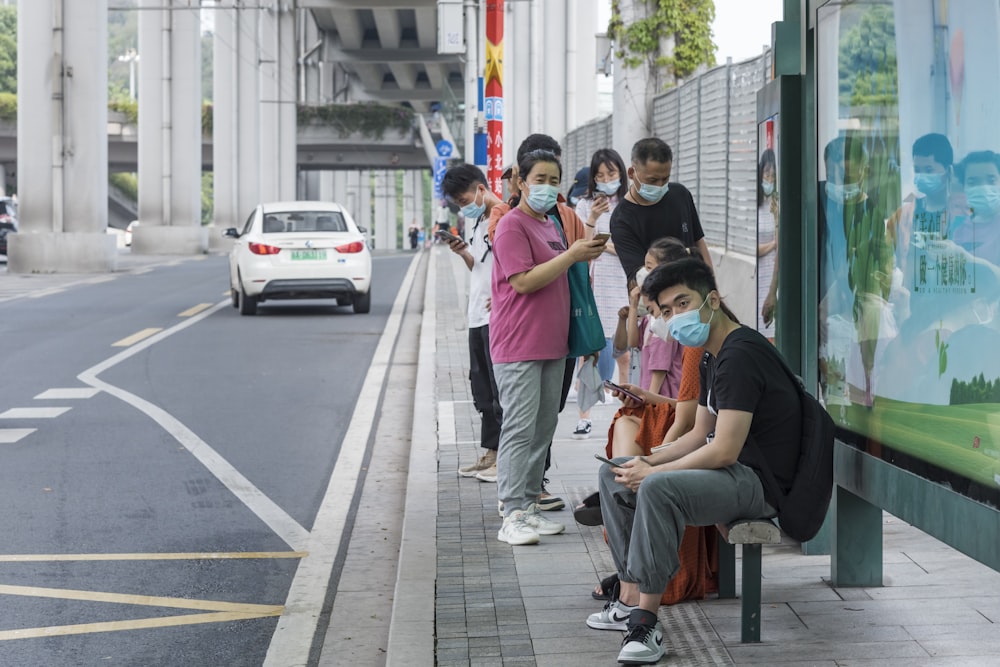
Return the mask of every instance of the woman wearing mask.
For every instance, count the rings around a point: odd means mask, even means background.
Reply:
[[[603,253],[591,263],[591,279],[598,311],[604,331],[606,344],[599,358],[598,370],[603,381],[612,380],[616,361],[618,369],[617,383],[622,384],[627,380],[629,361],[627,350],[616,357],[613,351],[613,340],[619,319],[618,314],[621,307],[628,302],[627,278],[611,241],[605,244]],[[623,160],[615,150],[606,148],[596,151],[592,157],[586,193],[576,204],[576,212],[584,222],[587,238],[593,238],[595,234],[610,234],[611,213],[628,191],[628,185],[624,177],[626,170]],[[581,411],[573,437],[579,439],[588,438],[593,427],[588,412]]]
[[[776,159],[773,149],[766,149],[761,155],[758,167],[757,192],[757,284],[758,304],[761,308],[758,318],[757,330],[770,340],[774,339],[774,319],[777,285],[776,279],[778,218],[778,196],[776,188]]]
[[[490,348],[503,416],[497,466],[498,495],[505,515],[497,539],[512,545],[537,544],[540,535],[560,534],[566,527],[541,515],[536,502],[542,490],[546,451],[555,431],[568,346],[570,299],[566,271],[575,262],[592,260],[603,252],[603,241],[580,239],[567,248],[564,231],[546,214],[556,203],[562,168],[552,152],[541,150],[527,153],[518,162],[518,170],[512,177],[516,201],[513,208],[499,220],[493,241],[492,306],[490,321]]]

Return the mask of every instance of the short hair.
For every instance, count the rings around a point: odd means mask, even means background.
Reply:
[[[596,182],[595,177],[597,172],[602,165],[609,165],[613,166],[618,170],[620,181],[619,188],[616,194],[620,197],[624,197],[628,191],[628,182],[626,176],[626,168],[623,160],[618,152],[610,148],[604,148],[598,150],[593,154],[589,170],[588,187],[588,191],[592,196],[596,191]]]
[[[453,199],[481,184],[488,187],[487,179],[478,167],[466,163],[462,163],[447,170],[441,181],[441,189],[446,198]]]
[[[912,151],[912,156],[928,156],[946,168],[951,167],[954,161],[954,155],[952,145],[945,135],[938,133],[928,133],[916,139],[913,144]]]
[[[671,262],[662,263],[652,270],[642,286],[642,292],[648,297],[655,300],[662,291],[678,285],[684,285],[696,291],[705,299],[710,291],[717,290],[715,278],[708,266],[700,259],[688,257]]]
[[[850,135],[839,136],[828,142],[824,150],[823,158],[827,169],[832,164],[839,163],[843,165],[846,161],[844,157],[854,159],[861,158],[864,164],[868,164],[868,151],[862,138]]]
[[[993,164],[1000,173],[1000,155],[990,150],[970,152],[956,167],[956,171],[959,181],[964,184],[967,168],[974,164]]]
[[[656,137],[649,137],[637,141],[633,146],[631,153],[631,159],[633,163],[644,165],[649,161],[653,161],[663,163],[668,163],[672,162],[672,151],[668,144]]]
[[[561,164],[557,156],[551,151],[540,149],[528,152],[518,160],[518,177],[524,179],[535,165],[543,162],[555,164],[559,170],[560,181],[561,180],[562,172]],[[516,207],[520,201],[520,195],[518,191],[514,191],[509,203],[512,207]]]
[[[519,165],[523,156],[532,151],[539,150],[551,151],[555,155],[557,159],[561,157],[562,152],[560,144],[556,140],[550,136],[545,134],[536,133],[530,135],[523,140],[518,148],[516,156],[516,160]]]

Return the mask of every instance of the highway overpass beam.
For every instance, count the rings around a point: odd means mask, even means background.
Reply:
[[[139,31],[140,70],[138,167],[139,171],[139,226],[133,230],[132,252],[143,254],[197,254],[208,250],[207,229],[201,225],[201,103],[200,10],[181,0],[140,0]]]
[[[20,232],[9,237],[8,271],[15,273],[102,272],[116,269],[115,239],[106,233],[108,204],[107,89],[107,60],[93,55],[107,52],[107,0],[82,3],[69,0],[19,0],[18,5],[18,155]]]

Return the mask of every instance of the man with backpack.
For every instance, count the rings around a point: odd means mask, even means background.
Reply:
[[[678,547],[686,525],[702,526],[776,516],[800,471],[800,445],[803,440],[803,407],[815,407],[773,346],[752,328],[741,326],[722,302],[711,269],[698,260],[686,259],[656,267],[643,283],[643,294],[657,303],[672,337],[683,345],[706,348],[701,364],[701,393],[693,430],[645,457],[615,459],[616,466],[603,465],[599,475],[601,505],[608,542],[621,583],[620,595],[586,620],[591,628],[627,631],[618,660],[627,664],[651,664],[663,657],[662,632],[656,614],[664,588],[679,569]],[[818,501],[814,511],[825,515],[830,485],[826,486],[826,502]],[[832,444],[832,429],[824,432]],[[807,411],[809,425],[816,419]]]

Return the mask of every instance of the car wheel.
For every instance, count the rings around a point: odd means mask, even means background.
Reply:
[[[369,313],[371,305],[371,293],[370,289],[367,293],[361,294],[355,294],[353,297],[353,312],[359,314]]]
[[[241,315],[255,315],[257,312],[257,297],[249,296],[246,293],[241,281],[239,292],[239,311]]]
[[[235,288],[231,288],[230,291],[231,299],[233,308],[239,308],[239,293]]]

